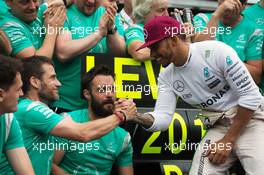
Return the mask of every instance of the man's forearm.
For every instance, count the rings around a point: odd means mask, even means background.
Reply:
[[[71,118],[67,116],[52,129],[49,134],[56,136],[65,138],[81,142],[86,142],[91,141],[95,139],[97,139],[103,136],[111,131],[115,128],[121,123],[122,123],[122,119],[117,116],[114,114],[107,117],[91,121],[84,123],[78,123],[74,122]],[[131,120],[128,116],[127,120]],[[133,116],[134,118],[134,113]]]
[[[103,37],[99,32],[95,32],[90,35],[80,39],[74,40],[69,36],[66,37],[68,38],[64,38],[64,36],[62,36],[63,38],[58,37],[57,44],[57,50],[56,50],[59,60],[63,62],[63,61],[67,61],[72,59],[74,57],[89,50],[95,46],[98,42],[100,42]]]
[[[121,175],[134,175],[134,173],[133,166],[128,166],[126,167],[122,166],[124,167],[119,166],[118,169],[118,174]]]
[[[118,55],[120,56],[125,55],[126,47],[125,41],[118,33],[117,31],[115,34],[109,35],[107,37],[107,44],[109,49],[113,54]]]
[[[45,37],[44,41],[41,47],[36,51],[35,55],[49,57],[47,58],[52,59],[55,46],[56,39],[57,37],[57,33],[55,32],[51,32],[53,33],[47,33]]]
[[[149,48],[145,48],[137,51],[135,50],[137,49],[144,43],[140,41],[133,41],[128,47],[128,52],[133,58],[134,59],[138,61],[143,62],[151,59],[150,53],[150,49]]]
[[[80,126],[78,129],[80,132],[80,138],[76,139],[79,140],[80,140],[84,142],[90,141],[101,137],[108,133],[118,126],[121,122],[119,118],[115,115],[114,114],[110,116],[105,118],[96,120],[86,123],[80,124]]]
[[[7,158],[11,166],[15,173],[15,174],[20,175],[25,175],[25,174],[29,175],[33,175],[35,174],[29,157],[27,152],[25,148],[26,147],[19,147],[21,148],[16,148],[9,150],[8,149],[6,153],[7,157]]]
[[[52,166],[52,170],[51,174],[54,175],[68,175],[64,170],[57,165],[53,163]]]
[[[145,128],[147,129],[151,127],[153,125],[154,121],[154,117],[152,115],[148,114],[137,113],[136,116],[136,117],[133,121],[141,125]]]
[[[245,63],[244,63],[250,73],[250,74],[257,85],[259,85],[261,83],[262,69],[258,67],[256,67],[252,65]],[[261,65],[261,61],[260,60],[259,65]]]
[[[231,126],[227,133],[225,134],[224,139],[226,139],[231,143],[235,143],[241,133],[245,128],[249,122],[253,115],[254,111],[239,106],[238,109],[237,113]]]
[[[12,48],[10,43],[4,32],[1,30],[0,31],[0,51],[3,51],[4,53],[5,54],[10,55],[12,51]]]

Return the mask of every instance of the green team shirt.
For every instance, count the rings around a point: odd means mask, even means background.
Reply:
[[[253,21],[254,21],[258,28],[262,29],[263,31],[264,29],[264,6],[263,8],[260,4],[260,2],[257,3],[247,8],[243,11],[244,16],[246,16]]]
[[[7,166],[9,165],[9,163],[6,157],[6,151],[9,150],[21,147],[24,147],[23,139],[21,131],[18,123],[16,119],[12,113],[7,113],[9,114],[4,114],[0,116],[0,162],[0,174],[9,174],[11,170],[11,167]]]
[[[128,48],[131,43],[131,42],[136,41],[140,41],[145,42],[144,33],[144,24],[139,23],[132,25],[132,26],[125,30],[126,47]]]
[[[227,44],[233,48],[237,53],[240,59],[244,62],[252,60],[259,60],[263,57],[262,56],[263,32],[259,29],[257,29],[247,16],[243,16],[243,18],[240,22],[239,24],[232,28],[223,26],[219,21],[218,28],[218,32],[216,32],[216,36],[217,40],[221,41]],[[194,17],[194,23],[196,30],[200,31],[205,29],[207,23],[210,19],[212,15],[213,14],[199,14]],[[218,33],[221,31],[221,34]]]
[[[3,18],[0,23],[1,28],[5,33],[11,44],[12,50],[12,51],[11,55],[14,56],[20,52],[21,51],[27,48],[32,46],[36,49],[39,49],[42,45],[45,35],[45,27],[43,27],[43,12],[47,9],[47,5],[46,3],[42,5],[41,5],[38,11],[38,13],[37,17],[33,22],[29,23],[27,23],[18,18],[14,16],[9,12],[7,12]]]
[[[69,173],[79,175],[83,174],[96,175],[106,175],[110,174],[114,162],[118,166],[132,166],[132,158],[133,150],[131,145],[130,136],[123,128],[118,127],[113,130],[104,136],[99,139],[84,143],[59,138],[57,144],[60,144],[60,149],[64,149],[65,154],[59,166]],[[68,113],[72,118],[75,121],[79,123],[84,123],[89,121],[88,115],[88,110],[84,109]]]
[[[3,14],[4,16],[8,11],[9,8],[6,3],[5,0],[0,0],[0,8],[1,6],[0,11],[0,18]],[[1,21],[1,17],[0,19]]]
[[[80,109],[87,108],[87,100],[83,100],[81,97],[81,57],[77,56],[67,62],[63,63],[60,62],[56,59],[54,59],[55,68],[58,78],[62,85],[59,90],[60,99],[51,105],[53,107],[59,107],[70,110],[76,110]],[[98,30],[98,27],[101,16],[105,13],[105,9],[103,7],[99,7],[92,15],[88,16],[85,15],[77,9],[76,5],[72,4],[67,10],[67,19],[64,25],[65,28],[71,32],[73,40],[83,38],[89,35]],[[89,50],[89,53],[107,53],[108,49],[106,40],[105,36],[101,41],[97,43],[94,47]],[[123,35],[122,26],[121,28],[118,21],[117,24],[117,28],[120,35]]]
[[[12,113],[7,113],[0,116],[0,154],[1,152],[0,158],[0,162],[2,158],[1,154],[2,156],[7,150],[16,149],[14,148],[24,147],[22,135],[20,128],[16,119]]]
[[[25,98],[20,98],[18,105],[18,110],[14,113],[21,128],[22,133],[24,142],[26,148],[33,166],[36,175],[49,175],[51,170],[53,155],[54,157],[54,137],[48,134],[63,118],[62,116],[55,113],[46,105],[38,101],[33,101],[29,99]],[[5,170],[11,171],[11,168],[5,168]]]
[[[264,7],[260,6],[260,2],[257,3],[247,8],[243,11],[244,16],[247,16],[250,20],[255,22],[257,28],[263,29],[261,30],[264,31]],[[264,96],[264,76],[262,76],[261,87],[262,93]],[[263,43],[262,55],[262,59],[264,59],[264,45]],[[264,43],[264,40],[263,41]]]

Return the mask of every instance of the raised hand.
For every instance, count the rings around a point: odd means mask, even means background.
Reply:
[[[106,8],[106,12],[109,19],[107,27],[109,28],[107,29],[112,29],[114,24],[115,19],[117,12],[117,10],[118,8],[116,3],[112,3]]]
[[[49,0],[47,1],[48,7],[62,6],[64,6],[64,4],[63,0]]]
[[[103,37],[107,35],[108,29],[108,25],[109,17],[107,13],[104,13],[101,17],[99,23],[99,31],[98,31],[101,36]]]
[[[238,0],[226,0],[220,5],[219,6],[214,13],[215,16],[219,18],[219,19],[224,17],[227,14],[231,14],[229,15],[236,14],[240,14],[243,9],[243,7],[240,1]]]
[[[45,11],[44,24],[46,28],[51,27],[55,28],[60,27],[62,27],[66,18],[66,8],[64,6],[61,6],[57,7],[51,7],[47,9],[49,10]]]

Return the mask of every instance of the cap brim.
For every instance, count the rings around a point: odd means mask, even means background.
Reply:
[[[138,51],[149,46],[154,44],[159,41],[165,39],[166,37],[162,38],[161,38],[147,42],[142,45],[137,49],[135,50]]]

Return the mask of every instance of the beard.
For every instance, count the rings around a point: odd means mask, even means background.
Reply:
[[[109,104],[115,105],[114,104],[114,103],[113,99],[111,99],[104,101],[101,103],[95,99],[93,95],[91,93],[91,107],[93,111],[96,116],[101,118],[106,117],[113,114],[113,108],[109,109],[111,108],[104,108],[104,105]]]
[[[48,89],[46,85],[43,83],[41,83],[41,88],[39,92],[38,91],[38,96],[39,94],[40,99],[48,104],[58,99],[56,98],[58,97],[54,97],[51,92],[48,91],[47,89]]]

